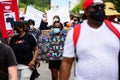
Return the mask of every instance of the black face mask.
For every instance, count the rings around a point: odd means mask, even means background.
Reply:
[[[13,29],[15,30],[15,32],[19,33],[17,34],[21,33],[20,29],[18,28]]]
[[[100,9],[96,9],[98,10],[92,11],[90,13],[90,18],[99,22],[103,22],[105,17],[105,13],[104,10]]]

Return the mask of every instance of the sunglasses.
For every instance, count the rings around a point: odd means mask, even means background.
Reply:
[[[60,28],[60,26],[54,26],[54,28]]]
[[[105,7],[105,5],[103,4],[93,4],[91,7],[95,9],[100,9],[98,8],[104,9]]]

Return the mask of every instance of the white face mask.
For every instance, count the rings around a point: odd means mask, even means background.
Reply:
[[[33,28],[33,25],[30,25],[30,30],[34,29]]]
[[[55,33],[59,33],[60,31],[60,29],[58,28],[53,28],[53,32]]]

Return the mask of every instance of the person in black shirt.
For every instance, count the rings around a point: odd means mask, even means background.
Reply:
[[[17,59],[18,65],[17,64],[19,79],[22,80],[30,80],[30,77],[32,73],[32,69],[34,68],[35,62],[38,55],[38,48],[35,38],[34,39],[33,35],[26,33],[24,30],[25,27],[23,21],[16,21],[13,25],[13,29],[17,31],[16,32],[19,34],[14,36],[13,36],[10,41],[10,45],[12,48],[14,52]]]
[[[0,31],[0,80],[18,80],[17,73],[17,66],[16,68],[17,62],[15,56],[12,49],[6,44],[5,44],[1,41],[2,39],[1,33]]]
[[[48,25],[48,21],[46,12],[45,14],[44,12],[43,17],[40,24],[39,29],[40,30],[48,30],[52,28],[49,26]]]

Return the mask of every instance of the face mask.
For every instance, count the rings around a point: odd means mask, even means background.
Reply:
[[[60,29],[58,28],[53,28],[53,32],[55,33],[59,33],[60,31]]]
[[[93,11],[90,12],[90,18],[100,22],[103,22],[105,17],[105,13],[104,10],[100,9]]]
[[[30,25],[30,30],[34,29],[33,28],[33,25]]]

